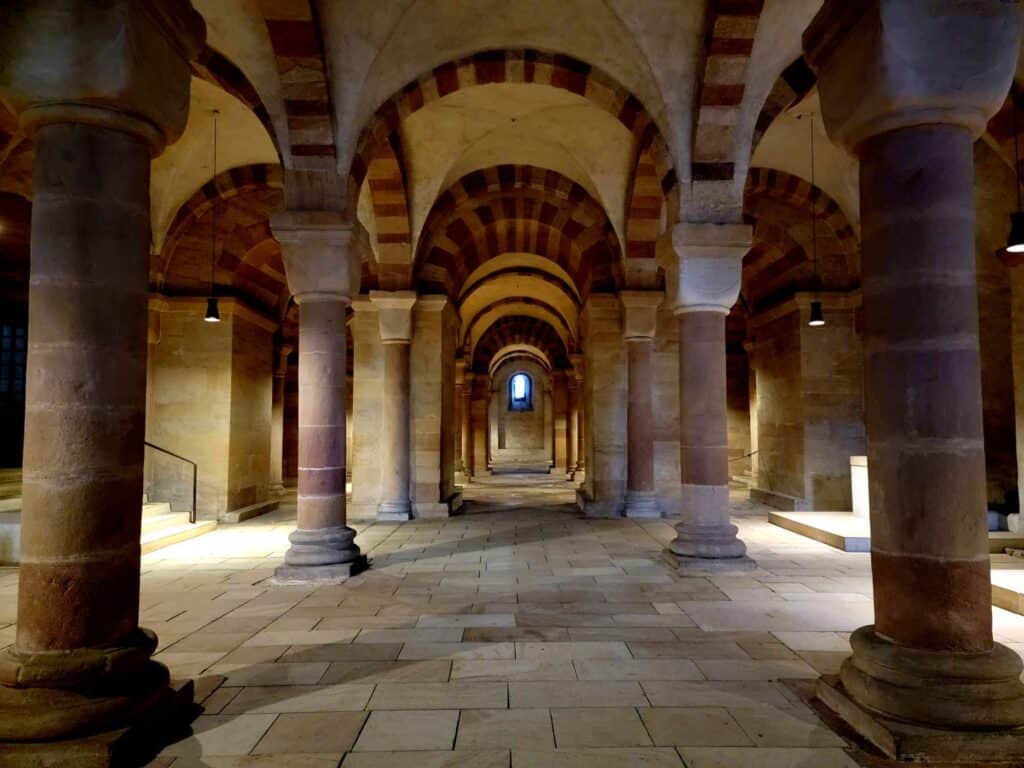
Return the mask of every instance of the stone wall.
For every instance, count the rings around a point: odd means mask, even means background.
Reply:
[[[584,483],[580,490],[580,501],[586,513],[598,516],[617,516],[622,515],[626,485],[627,377],[625,344],[622,330],[621,305],[616,295],[596,294],[588,298],[581,315],[581,331],[585,361],[585,373],[582,396],[585,412],[585,432],[586,470]]]
[[[810,296],[799,293],[796,298],[751,319],[753,362],[756,372],[756,399],[758,460],[754,496],[784,509],[851,510],[849,456],[864,454],[862,348],[857,327],[859,299],[855,294],[826,294],[821,297],[825,306],[826,326],[808,327]]]
[[[1011,168],[983,142],[976,142],[975,149],[977,222],[976,239],[976,265],[978,285],[979,333],[988,500],[990,504],[1015,503],[1018,481],[1018,456],[1024,456],[1024,426],[1015,429],[1015,413],[1024,403],[1014,404],[1013,345],[1024,345],[1024,334],[1012,332],[1013,299],[1010,272],[1017,273],[1022,267],[1008,268],[1000,258],[1006,239],[1010,211],[1015,209],[1014,178]],[[1024,389],[1024,378],[1018,377],[1019,390]],[[1014,274],[1013,281],[1021,278]]]
[[[727,423],[729,470],[730,476],[747,474],[750,470],[751,439],[749,365],[746,353],[741,350],[729,350],[727,357]]]
[[[653,392],[654,438],[654,460],[655,482],[659,505],[663,515],[678,515],[680,499],[679,393],[679,343],[678,320],[664,301],[657,313],[657,325],[655,339]]]
[[[545,392],[550,385],[549,374],[536,362],[512,359],[500,365],[492,377],[490,447],[494,470],[499,471],[527,467],[533,469],[548,468],[551,457],[551,417]],[[513,411],[509,410],[510,396],[509,388],[511,377],[520,372],[527,374],[532,380],[532,411]]]
[[[349,325],[353,340],[353,408],[352,413],[353,437],[348,450],[348,464],[352,474],[352,509],[354,514],[370,516],[375,515],[380,499],[382,476],[381,460],[384,449],[382,440],[383,406],[384,351],[380,336],[377,308],[366,297],[361,297],[353,303],[354,315]]]
[[[151,335],[147,405],[146,440],[198,464],[197,514],[206,519],[267,500],[269,475],[274,324],[233,299],[220,300],[221,323],[204,323],[205,299],[155,299],[159,309],[158,332]],[[174,511],[185,511],[191,507],[191,468],[183,462],[147,448],[146,491],[153,500],[170,502]]]

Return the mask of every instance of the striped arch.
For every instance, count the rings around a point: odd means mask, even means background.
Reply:
[[[1008,165],[1013,169],[1015,156],[1013,124],[1013,98],[1016,102],[1018,130],[1016,138],[1020,145],[1020,152],[1022,156],[1020,167],[1016,169],[1019,177],[1020,170],[1024,170],[1024,135],[1024,101],[1024,94],[1020,85],[1015,80],[1008,95],[999,110],[990,120],[987,127],[988,138]]]
[[[655,260],[656,240],[664,229],[665,197],[657,176],[656,166],[648,148],[644,148],[638,155],[628,199],[625,233],[627,259]]]
[[[611,76],[598,68],[569,56],[530,49],[486,50],[436,67],[400,89],[379,107],[360,136],[350,172],[349,200],[354,207],[360,189],[379,146],[385,143],[398,132],[401,121],[422,108],[454,92],[475,86],[496,83],[539,84],[571,92],[587,98],[597,107],[615,117],[636,139],[639,146],[649,146],[664,195],[676,191],[677,177],[668,148],[653,119],[641,102]]]
[[[747,69],[764,0],[708,0],[707,13],[707,38],[703,77],[700,84],[698,107],[694,138],[692,177],[693,181],[733,180],[734,174],[735,127],[744,95]]]
[[[568,351],[557,331],[547,323],[536,318],[519,316],[507,316],[497,321],[485,332],[469,355],[474,372],[486,373],[494,357],[504,349],[516,345],[526,345],[540,349],[548,360],[551,368],[564,368],[569,366]]]
[[[380,287],[385,290],[401,290],[410,287],[412,265],[410,217],[403,170],[400,161],[400,153],[396,136],[393,141],[387,141],[377,146],[375,155],[369,165],[367,176],[367,184],[374,216],[375,236],[375,252],[377,257]]]
[[[779,114],[802,100],[816,85],[816,75],[802,55],[784,69],[769,93],[756,121],[751,148],[752,157],[762,138]]]
[[[617,236],[602,206],[582,187],[559,173],[529,166],[502,165],[467,174],[439,197],[428,217],[418,245],[414,276],[421,292],[458,295],[468,276],[487,259],[509,252],[529,253],[549,258],[568,272],[581,296],[593,291],[614,291],[623,283],[621,250]]]
[[[210,213],[216,205],[217,217],[217,247],[214,269],[215,292],[240,297],[278,317],[285,310],[289,296],[280,249],[269,228],[269,214],[281,205],[283,198],[280,166],[261,164],[236,168],[223,172],[202,187],[180,207],[174,218],[160,253],[150,257],[150,284],[153,290],[171,294],[206,295],[209,291],[212,238]]]
[[[274,145],[280,158],[281,152],[279,142],[269,114],[256,89],[241,70],[226,57],[206,44],[203,49],[191,63],[191,67],[193,75],[219,87],[236,98],[248,107],[261,122]]]
[[[497,370],[507,362],[515,360],[532,362],[536,364],[542,369],[549,372],[553,369],[544,351],[530,345],[518,344],[503,348],[496,353],[489,363],[488,373],[492,378]]]
[[[310,0],[261,0],[261,5],[280,76],[287,119],[289,149],[292,166],[298,169],[334,171],[336,149],[326,64],[315,6]]]
[[[756,168],[750,171],[744,195],[744,217],[754,228],[754,246],[744,259],[743,295],[751,306],[767,306],[794,290],[812,290],[819,287],[829,290],[851,290],[860,284],[860,248],[856,233],[838,204],[822,190],[797,176],[776,170]],[[811,259],[811,206],[817,212],[818,277],[815,281]]]

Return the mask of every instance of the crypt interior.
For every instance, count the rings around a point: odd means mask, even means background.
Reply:
[[[1021,4],[996,0],[9,0],[0,4],[0,767],[575,768],[848,768],[898,763],[1024,766],[1024,529],[1018,497],[1024,461],[1024,244],[1020,151],[1024,112]]]

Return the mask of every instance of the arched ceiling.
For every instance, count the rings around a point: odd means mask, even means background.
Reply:
[[[504,165],[469,174],[437,198],[419,241],[413,277],[418,290],[458,296],[471,273],[490,259],[511,252],[525,252],[550,259],[569,275],[581,297],[593,290],[613,290],[622,284],[622,255],[619,242],[602,206],[581,186],[553,171],[539,168]]]
[[[745,194],[744,213],[746,220],[754,226],[754,245],[744,259],[742,293],[747,306],[756,311],[766,308],[799,290],[849,291],[860,285],[860,248],[856,233],[840,206],[823,191],[801,178],[781,171],[756,168],[751,170]],[[812,206],[816,215],[817,275],[812,254]]]
[[[183,137],[153,162],[150,197],[154,251],[160,251],[168,227],[181,205],[213,177],[213,110],[217,110],[217,136],[217,173],[233,168],[255,164],[277,164],[279,160],[277,149],[262,123],[250,108],[217,86],[194,77],[191,86],[191,101],[188,121]]]
[[[650,0],[641,5],[629,0],[481,0],[471,3],[454,3],[447,0],[404,0],[384,4],[370,0],[340,0],[324,5],[322,22],[332,77],[332,97],[338,111],[338,166],[344,168],[355,154],[358,137],[374,111],[393,93],[436,67],[476,52],[491,49],[555,51],[585,61],[606,72],[643,102],[673,146],[687,153],[690,133],[685,116],[693,99],[693,73],[697,70],[704,12],[703,3],[680,3],[673,0]]]
[[[491,363],[502,351],[514,346],[534,348],[541,351],[544,357],[549,363],[549,368],[565,368],[569,366],[569,353],[559,333],[549,324],[540,318],[516,315],[504,317],[490,326],[467,356],[473,370],[479,373],[487,373],[491,368]]]

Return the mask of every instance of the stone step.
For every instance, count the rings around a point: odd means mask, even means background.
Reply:
[[[168,513],[143,516],[141,531],[143,537],[158,531],[181,526],[188,523],[188,513]]]
[[[202,535],[213,531],[217,526],[217,521],[200,521],[195,524],[188,523],[188,513],[179,513],[184,519],[183,523],[148,532],[144,530],[141,539],[141,548],[142,554],[147,554],[161,549]]]
[[[157,517],[167,515],[171,513],[171,508],[169,503],[165,502],[144,502],[142,508],[143,526],[145,529],[145,519],[152,517]]]

